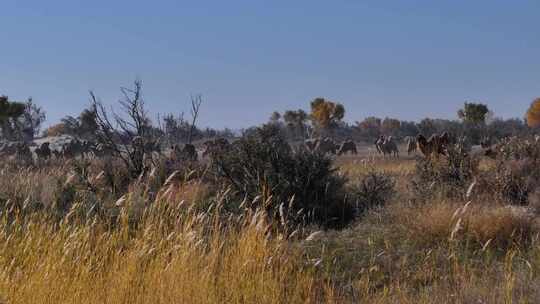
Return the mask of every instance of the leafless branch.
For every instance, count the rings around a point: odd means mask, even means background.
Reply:
[[[194,130],[195,130],[196,123],[199,113],[200,107],[202,103],[202,97],[200,94],[195,96],[191,96],[191,102],[192,110],[191,108],[192,121],[190,127],[190,131],[189,131],[187,143],[191,144]]]
[[[142,96],[142,82],[139,80],[135,80],[133,89],[123,88],[120,89],[123,95],[123,99],[119,100],[122,111],[122,115],[115,113],[113,109],[108,112],[91,90],[90,94],[96,113],[96,121],[99,127],[97,136],[101,143],[107,146],[115,156],[121,159],[134,174],[140,174],[144,166],[144,157],[140,156],[147,152],[144,143],[141,152],[141,147],[132,145],[132,142],[135,137],[140,137],[144,140],[149,134],[150,121],[147,114]],[[119,137],[127,137],[127,142],[122,143]],[[111,112],[112,118],[108,117]]]
[[[93,91],[89,91],[90,95],[93,109],[95,113],[96,122],[98,126],[96,137],[100,143],[104,145],[113,152],[114,156],[120,158],[129,168],[129,159],[124,156],[121,149],[117,144],[115,138],[116,137],[115,130],[104,107],[102,103],[96,96]]]

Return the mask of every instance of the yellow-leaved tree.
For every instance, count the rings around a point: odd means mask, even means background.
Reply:
[[[344,117],[345,113],[345,109],[343,105],[339,103],[332,102],[323,98],[315,98],[311,103],[311,118],[316,128],[321,130],[325,130],[337,125]]]
[[[540,98],[536,98],[531,104],[526,114],[526,118],[528,126],[532,128],[535,128],[540,127]]]

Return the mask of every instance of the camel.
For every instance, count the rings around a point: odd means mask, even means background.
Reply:
[[[346,140],[348,141],[344,141],[340,146],[337,152],[338,155],[341,155],[350,152],[355,155],[358,153],[356,144],[351,140]]]
[[[317,146],[319,143],[320,139],[315,139],[311,138],[313,139],[308,139],[304,141],[306,148],[310,151],[314,151]]]
[[[391,136],[386,137],[382,134],[374,143],[378,153],[383,154],[384,157],[388,154],[392,156],[399,157],[399,150],[396,143],[395,142]]]
[[[421,133],[417,137],[417,146],[424,156],[427,157],[442,155],[446,155],[448,146],[450,143],[450,137],[449,133],[445,132],[442,135],[434,134],[427,140]]]
[[[172,156],[174,159],[183,160],[197,161],[198,157],[196,148],[193,144],[187,143],[187,145],[186,143],[182,149],[178,144],[176,144],[172,145],[171,148],[172,152]]]
[[[330,138],[326,137],[318,142],[317,146],[314,149],[324,154],[330,153],[332,154],[336,154],[337,149],[339,148],[337,144]]]
[[[44,159],[44,160],[48,159],[51,155],[50,143],[48,142],[44,142],[38,147],[34,151],[38,159]]]
[[[89,152],[91,149],[91,143],[87,141],[82,141],[76,138],[75,138],[69,142],[62,147],[62,156],[65,158],[74,158],[78,156],[79,155],[84,156],[84,154]]]
[[[407,151],[408,155],[409,155],[414,152],[416,152],[417,148],[417,143],[416,138],[412,137],[408,137],[407,140]]]
[[[420,150],[422,154],[426,157],[430,157],[433,151],[433,143],[432,141],[428,141],[424,135],[420,134],[419,134],[416,139],[418,150]]]
[[[385,139],[384,135],[381,135],[374,143],[375,146],[378,153],[380,154],[384,154],[382,150],[382,146],[385,140]]]
[[[392,136],[388,136],[381,145],[380,148],[384,156],[388,155],[393,156],[399,158],[399,150],[396,144],[393,140]]]

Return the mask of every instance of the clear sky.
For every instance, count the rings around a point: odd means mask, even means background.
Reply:
[[[352,122],[371,115],[415,120],[425,117],[455,118],[457,109],[467,100],[487,102],[498,117],[521,117],[534,97],[540,96],[540,1],[477,0],[425,1],[341,1],[293,0],[283,1],[231,0],[207,1],[33,0],[2,0],[0,7],[0,93],[20,100],[30,96],[47,110],[49,124],[68,114],[77,114],[88,102],[88,90],[92,89],[107,103],[115,102],[120,96],[119,87],[128,85],[136,78],[143,79],[145,99],[154,112],[187,112],[190,94],[202,93],[205,100],[201,113],[201,124],[207,126],[240,128],[266,121],[273,110],[308,108],[310,99],[320,96],[343,103],[347,109],[346,120]]]

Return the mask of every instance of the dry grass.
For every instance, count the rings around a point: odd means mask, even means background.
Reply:
[[[411,207],[396,202],[383,211],[370,214],[354,227],[344,232],[329,232],[316,244],[307,244],[306,249],[310,256],[323,260],[325,269],[334,269],[336,272],[325,272],[333,281],[340,282],[340,286],[348,286],[347,295],[350,302],[381,303],[537,303],[540,299],[538,274],[540,270],[540,245],[537,240],[537,230],[533,222],[503,207],[496,208],[490,211],[486,208],[472,208],[453,218],[460,206],[456,203],[439,203],[432,206]],[[460,230],[454,228],[461,217]]]
[[[415,165],[414,159],[404,158],[406,159],[394,159],[379,157],[366,158],[358,157],[338,158],[337,164],[342,172],[352,176],[356,175],[360,175],[366,172],[371,168],[375,168],[380,171],[396,174],[402,176],[410,174],[414,171]]]
[[[315,233],[305,240],[310,231],[301,231],[288,239],[272,229],[263,213],[250,212],[233,216],[221,213],[222,193],[215,194],[210,185],[196,179],[165,184],[153,195],[147,194],[144,184],[133,183],[117,208],[113,207],[117,199],[99,202],[121,215],[112,222],[98,218],[76,221],[66,219],[59,222],[44,211],[26,212],[22,209],[3,210],[0,219],[0,302],[13,303],[536,303],[540,302],[540,247],[536,217],[525,210],[477,200],[468,204],[460,201],[440,200],[415,205],[409,202],[410,195],[407,185],[414,170],[414,159],[395,160],[376,158],[368,163],[360,156],[338,158],[341,171],[351,176],[359,176],[374,168],[391,174],[397,179],[399,195],[383,209],[370,211],[348,229]],[[39,170],[19,170],[15,168],[0,170],[0,203],[5,205],[7,199],[21,205],[28,200],[51,205],[59,188],[58,180],[65,182],[68,169],[60,165]]]
[[[340,172],[354,179],[356,177],[363,176],[367,173],[374,170],[379,172],[383,172],[396,177],[398,194],[404,194],[406,193],[410,175],[414,172],[415,166],[415,160],[411,158],[403,158],[399,159],[387,158],[380,156],[369,155],[371,156],[347,156],[338,158],[336,164],[339,168]]]
[[[501,206],[488,206],[470,202],[464,204],[448,202],[420,206],[416,208],[398,208],[399,216],[395,217],[397,224],[403,225],[410,239],[425,244],[438,244],[450,241],[468,242],[468,246],[476,246],[485,250],[490,246],[500,249],[506,249],[513,246],[526,246],[539,231],[532,217],[524,212],[522,213],[517,209]]]
[[[138,228],[134,229],[125,224],[111,231],[96,223],[75,226],[64,223],[57,227],[48,221],[33,217],[24,219],[18,218],[10,225],[5,217],[1,224],[0,292],[7,303],[286,303],[313,303],[330,300],[332,296],[330,287],[319,281],[309,267],[303,267],[300,252],[281,239],[267,237],[264,219],[259,213],[242,223],[229,223],[230,229],[211,214],[185,214],[175,222],[163,222],[163,218],[171,218],[177,211],[152,209],[147,211]]]

